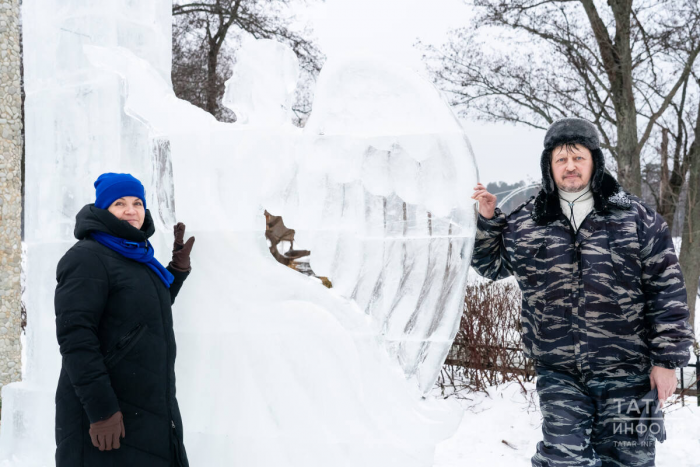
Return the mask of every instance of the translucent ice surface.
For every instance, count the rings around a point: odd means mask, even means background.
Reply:
[[[237,53],[237,63],[232,76],[225,84],[226,89],[222,103],[236,113],[238,123],[257,125],[292,125],[289,117],[299,74],[298,60],[294,52],[283,44],[267,40],[251,41]]]
[[[27,68],[27,159],[28,294],[32,296],[27,341],[29,358],[24,382],[3,388],[3,419],[0,436],[0,466],[53,465],[53,394],[60,364],[53,320],[53,275],[57,260],[72,243],[72,221],[80,206],[93,201],[92,181],[103,171],[132,172],[146,184],[147,202],[159,229],[153,241],[161,263],[168,261],[173,223],[180,220],[197,239],[192,255],[192,271],[173,308],[177,345],[177,395],[183,417],[186,446],[191,466],[430,467],[436,443],[454,434],[462,414],[457,405],[423,396],[432,387],[458,327],[475,228],[475,212],[469,189],[476,183],[476,170],[468,141],[450,110],[432,85],[410,70],[379,61],[329,59],[320,76],[312,115],[303,131],[290,125],[289,105],[298,74],[296,59],[290,49],[269,40],[247,43],[227,88],[225,102],[242,116],[236,124],[223,123],[174,96],[162,64],[168,49],[144,33],[139,41],[72,39],[62,52],[76,59],[55,77],[37,65]],[[269,252],[264,233],[266,208],[296,230],[296,245],[311,250],[312,268],[332,281],[333,289],[276,262]],[[58,3],[45,10],[34,7],[24,30],[30,54],[57,54],[39,47],[43,36],[58,37],[67,18]],[[70,2],[84,13],[77,24],[86,30],[121,26],[129,17],[103,15],[95,2]],[[142,12],[131,28],[150,24],[152,34],[162,35],[161,15],[166,1],[158,8]],[[143,9],[142,2],[124,2],[123,8]]]
[[[54,431],[55,393],[61,362],[56,336],[53,296],[56,283],[55,273],[58,260],[75,241],[73,234],[75,215],[82,206],[94,201],[94,181],[99,174],[106,171],[131,172],[146,183],[149,195],[153,196],[157,141],[143,123],[124,112],[124,83],[113,73],[98,69],[89,62],[83,50],[84,44],[124,48],[150,62],[152,72],[162,80],[169,79],[171,62],[171,3],[166,1],[117,0],[108,2],[81,0],[30,0],[22,2],[23,54],[25,99],[25,202],[26,290],[24,295],[28,319],[25,340],[22,382],[7,385],[2,388],[2,423],[0,427],[0,465],[35,466],[53,465],[55,445]],[[167,253],[167,243],[158,238],[155,245],[166,245],[159,250]],[[155,235],[162,238],[165,226]],[[155,205],[155,200],[149,199],[148,204]]]
[[[331,278],[338,293],[353,300],[371,318],[387,349],[409,378],[414,378],[422,391],[427,392],[434,384],[455,335],[462,312],[465,282],[473,244],[475,212],[470,192],[476,181],[476,170],[470,145],[454,115],[433,86],[411,70],[376,60],[334,60],[330,59],[322,71],[318,83],[313,112],[306,125],[298,150],[296,176],[282,197],[287,203],[275,212],[284,212],[286,223],[295,226],[297,242],[312,251],[311,267]]]

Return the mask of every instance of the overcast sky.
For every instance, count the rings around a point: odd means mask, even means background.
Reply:
[[[445,42],[448,30],[467,25],[472,14],[470,7],[462,0],[344,0],[332,0],[320,1],[308,0],[306,11],[299,10],[298,19],[309,24],[312,28],[322,51],[329,57],[360,53],[380,56],[400,62],[429,78],[419,52],[414,46],[417,40],[436,45]],[[521,180],[540,180],[539,159],[545,131],[518,126],[465,121],[464,125],[475,152],[481,181],[485,183],[502,180],[510,183]]]

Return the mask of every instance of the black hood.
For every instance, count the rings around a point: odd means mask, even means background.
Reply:
[[[145,209],[145,215],[144,222],[141,229],[136,229],[128,221],[120,220],[107,210],[98,208],[92,203],[84,206],[76,216],[76,222],[74,232],[75,237],[79,240],[86,238],[91,231],[97,231],[104,232],[129,241],[142,242],[152,236],[155,232],[155,227],[149,210]]]

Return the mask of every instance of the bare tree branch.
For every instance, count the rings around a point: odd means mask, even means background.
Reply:
[[[296,96],[299,100],[292,106],[299,124],[303,123],[310,110],[311,95],[306,88],[312,86],[324,60],[323,54],[311,40],[309,30],[299,32],[290,28],[295,17],[285,7],[295,1],[300,3],[304,0],[201,0],[179,2],[173,5],[174,28],[173,33],[173,87],[177,95],[210,112],[219,119],[233,121],[236,116],[221,104],[226,79],[230,76],[235,59],[235,44],[242,35],[275,40],[288,44],[298,56],[302,73],[302,77]]]

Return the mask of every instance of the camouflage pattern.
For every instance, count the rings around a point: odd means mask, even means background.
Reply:
[[[522,325],[524,350],[527,356],[539,362],[565,369],[593,372],[597,375],[615,375],[619,363],[632,364],[640,372],[652,365],[675,368],[686,365],[690,357],[689,348],[694,338],[689,323],[686,289],[669,230],[663,218],[635,196],[624,192],[611,175],[605,172],[603,189],[597,193],[593,211],[584,219],[576,233],[561,210],[557,196],[531,198],[507,216],[497,208],[492,220],[479,215],[472,265],[482,276],[494,280],[514,275],[522,292]]]
[[[588,371],[581,373],[577,371],[559,371],[550,367],[536,366],[537,388],[543,420],[543,440],[538,443],[536,452],[531,461],[533,467],[576,466],[605,467],[654,467],[656,437],[651,436],[645,441],[638,440],[637,427],[638,419],[643,409],[638,402],[650,389],[650,381],[647,373],[639,373],[632,364],[629,368],[620,368],[620,376],[601,376]]]
[[[525,355],[534,360],[538,375],[537,386],[543,418],[543,438],[532,461],[532,466],[654,466],[654,447],[627,442],[636,439],[636,433],[614,433],[614,419],[618,414],[620,399],[626,404],[645,395],[650,389],[649,373],[653,365],[672,369],[687,365],[693,336],[689,323],[686,288],[667,224],[661,216],[635,196],[624,192],[612,175],[605,171],[597,190],[593,190],[594,207],[575,232],[561,209],[557,192],[543,190],[506,216],[498,207],[492,220],[479,215],[472,264],[481,276],[494,280],[514,276],[522,292],[522,338]]]

